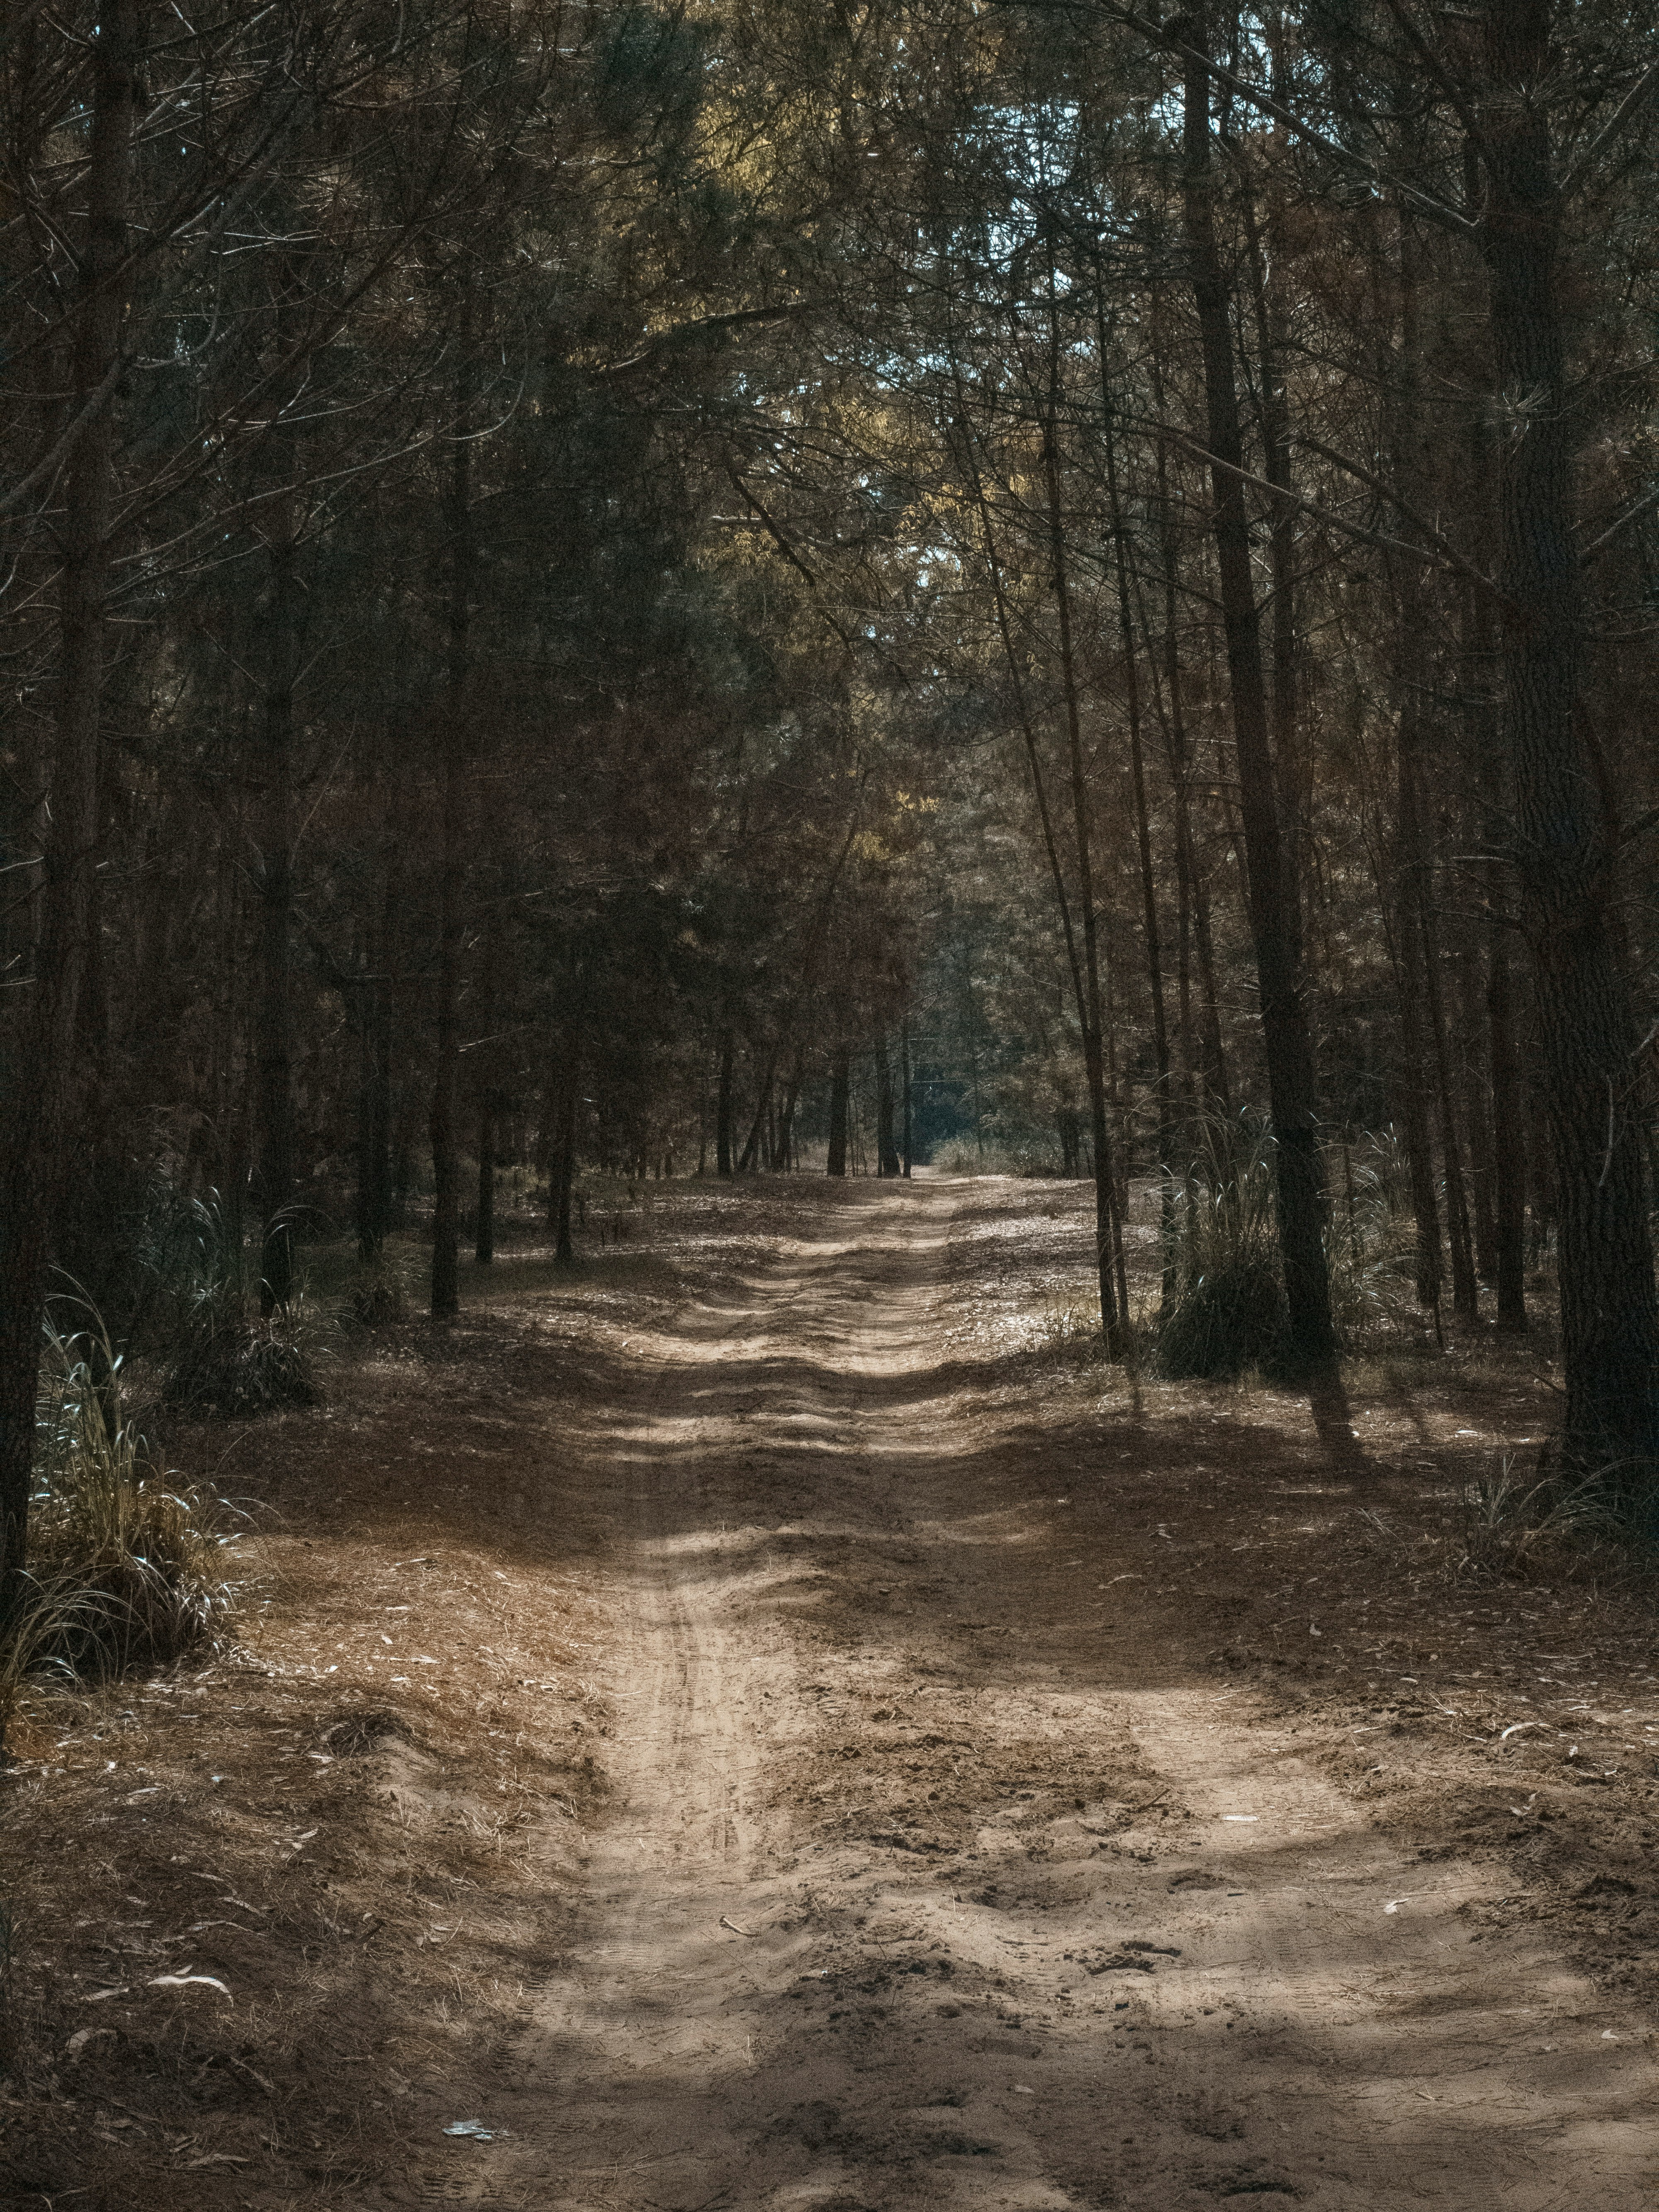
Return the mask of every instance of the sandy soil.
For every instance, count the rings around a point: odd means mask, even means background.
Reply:
[[[255,1443],[259,1483],[286,1517],[263,1545],[268,1606],[238,1655],[88,1717],[11,1777],[12,1809],[62,1838],[26,1881],[40,1962],[5,2135],[15,2200],[128,2208],[470,2203],[561,2212],[1122,2205],[1163,2212],[1258,2196],[1336,2208],[1648,2206],[1659,2183],[1650,2005],[1654,1928],[1651,1613],[1629,1593],[1457,1574],[1447,1479],[1541,1418],[1524,1371],[1407,1393],[1380,1370],[1321,1401],[1137,1385],[1054,1351],[1031,1317],[1079,1257],[1077,1192],[944,1180],[688,1200],[572,1291],[533,1261],[504,1269],[485,1311],[437,1344],[418,1331],[337,1392],[333,1413],[278,1424]]]

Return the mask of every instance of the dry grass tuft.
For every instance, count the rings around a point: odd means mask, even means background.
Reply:
[[[76,1686],[116,1676],[137,1667],[165,1666],[204,1644],[231,1603],[227,1555],[239,1532],[227,1528],[224,1503],[165,1470],[123,1407],[120,1365],[95,1315],[90,1328],[71,1334],[49,1322],[37,1408],[36,1487],[32,1506],[33,1562],[24,1596],[0,1645],[0,1727],[3,1727],[27,1682],[44,1676]]]

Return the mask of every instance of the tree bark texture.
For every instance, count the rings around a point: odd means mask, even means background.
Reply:
[[[1276,796],[1247,511],[1242,481],[1243,450],[1232,349],[1232,305],[1216,240],[1209,109],[1210,71],[1196,58],[1188,64],[1184,91],[1183,216],[1202,349],[1212,484],[1213,522],[1237,760],[1249,908],[1275,1148],[1277,1208],[1292,1356],[1306,1368],[1328,1364],[1335,1351],[1323,1232],[1323,1195],[1317,1139],[1315,1069],[1297,958],[1296,935],[1285,895],[1285,858]],[[1201,9],[1188,17],[1194,51],[1207,52],[1207,27]]]
[[[1659,1441],[1659,1322],[1644,1170],[1635,1024],[1613,912],[1617,841],[1586,745],[1582,720],[1583,591],[1571,530],[1569,480],[1575,400],[1568,390],[1564,312],[1557,282],[1562,210],[1545,106],[1560,58],[1553,46],[1549,0],[1488,0],[1485,14],[1486,191],[1482,223],[1501,428],[1499,510],[1503,726],[1512,787],[1522,921],[1532,949],[1540,1047],[1538,1078],[1552,1134],[1557,1194],[1566,1455],[1579,1466],[1613,1466],[1649,1492]]]

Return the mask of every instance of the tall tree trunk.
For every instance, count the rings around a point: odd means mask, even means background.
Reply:
[[[847,1164],[850,1084],[850,1054],[845,1047],[837,1047],[832,1062],[827,1164],[827,1174],[836,1176],[846,1176]]]
[[[356,1222],[360,1257],[368,1263],[379,1259],[391,1223],[392,1208],[392,1064],[394,993],[389,968],[401,902],[401,872],[398,825],[390,812],[383,844],[381,896],[370,938],[363,1058],[363,1091],[360,1108],[360,1146]]]
[[[500,1116],[509,1103],[494,1079],[496,1051],[495,1029],[499,999],[501,931],[498,905],[493,911],[483,951],[483,973],[479,1013],[482,1031],[477,1095],[477,1195],[474,1245],[477,1265],[492,1265],[495,1253],[495,1180]]]
[[[474,380],[472,286],[470,273],[465,273],[459,319],[456,414],[445,528],[448,591],[447,631],[441,743],[441,801],[439,960],[436,983],[434,1075],[428,1122],[434,1185],[434,1236],[430,1308],[434,1318],[449,1318],[458,1313],[460,1211],[459,1136],[461,975],[465,925],[467,773],[470,747],[467,723],[474,546],[471,512],[472,442],[469,429]]]
[[[1445,1009],[1439,945],[1432,908],[1425,882],[1420,877],[1417,887],[1419,926],[1424,951],[1424,971],[1434,1051],[1434,1065],[1441,1130],[1443,1183],[1446,1201],[1448,1242],[1451,1260],[1454,1310],[1469,1322],[1478,1319],[1478,1294],[1460,1128]]]
[[[1049,393],[1043,422],[1042,463],[1048,511],[1051,585],[1056,605],[1062,693],[1065,710],[1082,956],[1079,1014],[1091,1111],[1096,1189],[1096,1268],[1103,1333],[1109,1353],[1119,1353],[1127,1315],[1117,1295],[1121,1270],[1114,1268],[1119,1231],[1114,1145],[1110,1130],[1105,1055],[1106,1034],[1092,853],[1091,817],[1085,773],[1059,476],[1058,428],[1060,349],[1051,273]]]
[[[803,1051],[797,1046],[780,1119],[778,1138],[779,1158],[777,1164],[785,1172],[792,1171],[797,1164],[794,1139],[794,1125],[803,1078]]]
[[[475,1261],[481,1266],[492,1265],[495,1255],[495,1211],[497,1128],[496,1100],[493,1089],[487,1083],[479,1089],[477,1124],[477,1190],[475,1231]]]
[[[877,1176],[885,1178],[898,1176],[901,1166],[895,1135],[895,1100],[890,1056],[886,1035],[880,1032],[874,1041],[873,1054],[877,1096]]]
[[[1487,859],[1486,868],[1486,1006],[1492,1135],[1493,1230],[1498,1330],[1506,1334],[1523,1334],[1528,1327],[1525,1293],[1526,1115],[1516,1034],[1512,871],[1509,860]],[[1467,737],[1480,799],[1481,840],[1492,856],[1510,842],[1505,829],[1510,798],[1496,685],[1500,651],[1495,610],[1491,594],[1475,587],[1465,590],[1463,611],[1464,690],[1468,702]],[[1469,410],[1468,509],[1474,520],[1474,553],[1488,574],[1494,565],[1493,490],[1498,471],[1487,394]],[[1481,194],[1479,160],[1472,149],[1465,155],[1468,204],[1479,204]]]
[[[1277,1206],[1292,1356],[1310,1370],[1328,1364],[1335,1350],[1323,1231],[1323,1194],[1317,1141],[1315,1069],[1296,954],[1296,933],[1285,896],[1285,866],[1276,796],[1245,500],[1240,474],[1243,453],[1232,352],[1231,300],[1215,235],[1208,69],[1196,58],[1188,64],[1184,90],[1183,212],[1202,349],[1216,545],[1238,765],[1249,894],[1275,1150]],[[1207,52],[1208,27],[1201,5],[1188,16],[1196,53]]]
[[[1525,1296],[1525,1224],[1526,1181],[1525,1118],[1516,1031],[1510,947],[1507,916],[1499,915],[1492,928],[1488,953],[1486,1008],[1492,1071],[1498,1287],[1498,1328],[1504,1333],[1523,1334],[1528,1327]]]
[[[1060,614],[1068,731],[1073,741],[1072,765],[1074,827],[1085,866],[1078,890],[1084,914],[1084,948],[1080,947],[1037,743],[1012,629],[1000,562],[976,458],[960,374],[955,371],[963,456],[981,524],[1001,643],[1013,691],[1061,929],[1085,1061],[1094,1141],[1090,1170],[1096,1184],[1096,1255],[1103,1331],[1109,1351],[1119,1345],[1119,1315],[1111,1262],[1111,1233],[1114,1214],[1112,1158],[1101,1048],[1099,975],[1086,810],[1079,816],[1076,804],[1081,787],[1081,755],[1054,437],[1060,352],[1051,265],[1050,392],[1043,441],[1043,463],[1049,510],[1051,574]],[[963,966],[976,1147],[983,1154],[977,1042],[977,1016],[966,948]]]
[[[913,1097],[909,1023],[908,1018],[901,1025],[902,1165],[902,1173],[904,1179],[911,1179],[913,1163]]]
[[[1545,108],[1546,89],[1563,62],[1553,46],[1550,0],[1486,0],[1484,131],[1488,179],[1482,218],[1498,392],[1517,396],[1499,465],[1504,749],[1512,774],[1522,916],[1532,946],[1540,1048],[1539,1078],[1553,1141],[1559,1221],[1559,1255],[1567,1455],[1576,1464],[1610,1464],[1648,1490],[1659,1444],[1659,1323],[1639,1119],[1635,1023],[1613,913],[1617,831],[1599,788],[1581,721],[1583,594],[1568,507],[1571,434],[1582,411],[1569,386],[1557,268],[1562,214]]]
[[[1413,1206],[1417,1301],[1431,1313],[1437,1340],[1444,1344],[1441,1305],[1443,1285],[1440,1204],[1433,1157],[1431,1124],[1437,1091],[1433,1030],[1426,1018],[1433,945],[1427,930],[1429,856],[1423,818],[1422,756],[1426,701],[1430,696],[1429,617],[1421,564],[1408,549],[1389,561],[1393,592],[1396,755],[1395,820],[1392,867],[1377,877],[1398,997],[1401,1066],[1397,1100]],[[1390,469],[1415,503],[1427,475],[1416,243],[1408,214],[1399,210],[1397,271],[1379,242],[1373,258],[1377,281],[1372,304]],[[1397,275],[1399,315],[1397,331],[1386,281]]]
[[[1158,687],[1158,658],[1153,653],[1151,627],[1144,605],[1140,610],[1174,802],[1178,897],[1181,902],[1179,1015],[1191,1114],[1196,1118],[1188,1139],[1192,1151],[1202,1150],[1218,1175],[1231,1139],[1231,1092],[1220,1024],[1207,883],[1194,839],[1190,756],[1187,736],[1185,684],[1177,619],[1178,564],[1169,477],[1169,441],[1160,435],[1156,453],[1156,503],[1163,589],[1163,690]],[[1196,949],[1202,1013],[1202,1066],[1194,1051],[1188,962]],[[1155,351],[1152,364],[1156,401],[1161,416],[1165,408],[1160,356]]]
[[[75,1079],[75,1047],[86,964],[98,828],[99,753],[115,441],[111,397],[90,415],[69,465],[64,495],[58,678],[46,844],[31,1006],[9,1079],[0,1201],[0,1619],[17,1602],[27,1559],[37,1376],[51,1222]],[[125,252],[139,54],[138,0],[107,0],[94,41],[86,237],[77,276],[71,409],[78,415],[117,374],[124,291],[118,276]]]
[[[1486,1044],[1474,957],[1466,949],[1456,961],[1456,1030],[1462,1043],[1459,1057],[1459,1113],[1468,1138],[1472,1223],[1477,1280],[1495,1284],[1498,1271],[1495,1194],[1495,1154],[1490,1106],[1492,1088],[1483,1048]]]
[[[720,1035],[716,1109],[716,1162],[718,1176],[729,1179],[733,1174],[733,1083],[735,1042],[732,1030],[728,1025]]]
[[[1442,1240],[1428,1112],[1428,1050],[1423,1026],[1423,958],[1417,906],[1412,886],[1411,865],[1404,856],[1413,833],[1407,825],[1412,801],[1406,797],[1407,773],[1402,758],[1400,843],[1402,854],[1395,871],[1396,914],[1392,931],[1401,1030],[1401,1077],[1398,1098],[1414,1214],[1416,1297],[1432,1314],[1437,1339],[1441,1334]]]
[[[1107,481],[1113,538],[1138,854],[1140,869],[1145,949],[1152,1024],[1157,1090],[1156,1118],[1160,1202],[1161,1309],[1167,1313],[1177,1291],[1172,1069],[1165,1006],[1161,933],[1153,861],[1142,737],[1140,679],[1130,588],[1127,537],[1119,489],[1109,394],[1104,388],[1106,332],[1100,332]]]
[[[574,1258],[572,1222],[576,1122],[580,1078],[576,1036],[573,1029],[566,1042],[566,1052],[556,1089],[553,1137],[550,1164],[549,1211],[555,1239],[555,1258],[558,1263],[570,1263]]]
[[[272,502],[268,587],[264,612],[268,664],[261,732],[259,827],[260,977],[257,1012],[256,1057],[258,1085],[256,1186],[263,1225],[260,1302],[265,1314],[287,1304],[293,1291],[295,1169],[292,1022],[295,695],[300,665],[305,593],[298,574],[297,497],[289,491]]]
[[[1295,546],[1297,510],[1291,496],[1273,501],[1267,520],[1271,609],[1270,633],[1272,741],[1284,863],[1284,902],[1293,957],[1300,970],[1303,957],[1302,855],[1305,774],[1300,757]],[[1253,197],[1248,188],[1241,196],[1258,356],[1263,473],[1267,482],[1288,495],[1291,490],[1291,434],[1289,406],[1282,366],[1286,337],[1264,252]]]

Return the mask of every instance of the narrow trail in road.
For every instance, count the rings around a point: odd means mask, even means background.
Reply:
[[[856,1185],[812,1206],[720,1306],[693,1305],[631,1349],[637,1383],[583,1474],[610,1502],[603,1604],[612,1627],[609,1811],[593,1832],[574,1938],[500,2084],[506,2140],[459,2149],[443,2198],[555,2211],[1116,2206],[1171,2212],[1250,2197],[1371,2212],[1426,2203],[1543,2212],[1574,2199],[1613,2212],[1650,2202],[1658,2165],[1646,2047],[1532,1926],[1485,1925],[1478,1908],[1502,1894],[1501,1867],[1405,1849],[1296,1746],[1294,1724],[1212,1664],[1175,1589],[1147,1589],[1139,1529],[1094,1478],[1114,1444],[1109,1418],[1058,1437],[1033,1420],[1029,1393],[980,1391],[947,1334],[951,1235],[973,1184]]]

